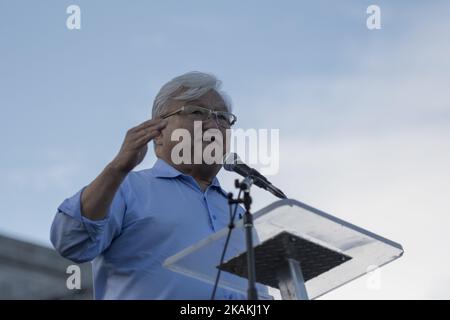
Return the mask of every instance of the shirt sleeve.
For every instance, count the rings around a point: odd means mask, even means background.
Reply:
[[[57,251],[64,257],[78,263],[86,262],[92,260],[100,254],[109,246],[113,239],[119,235],[122,227],[122,223],[126,208],[126,203],[123,190],[124,181],[117,191],[109,208],[106,217],[102,220],[91,220],[81,215],[81,195],[86,187],[84,187],[73,196],[64,200],[59,206],[51,227],[50,236],[50,240]]]

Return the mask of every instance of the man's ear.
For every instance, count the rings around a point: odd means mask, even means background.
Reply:
[[[155,145],[156,146],[154,147],[159,146],[163,145],[163,132],[161,131],[160,135],[156,136],[158,137],[153,138],[153,140]]]
[[[152,141],[153,141],[153,146],[155,154],[157,157],[161,157],[162,142],[160,140],[159,143],[155,137]]]
[[[155,145],[155,147],[157,146],[161,146],[163,144],[164,138],[164,132],[166,128],[165,128],[163,129],[162,129],[159,135],[153,138],[153,141]]]

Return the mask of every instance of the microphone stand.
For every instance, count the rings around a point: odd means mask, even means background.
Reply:
[[[246,176],[240,183],[238,179],[235,180],[235,187],[243,191],[243,199],[238,198],[235,200],[231,200],[235,203],[244,203],[245,212],[243,221],[245,230],[246,238],[247,260],[247,265],[248,287],[247,294],[248,300],[258,300],[258,296],[256,288],[256,278],[255,257],[253,243],[253,217],[250,211],[252,200],[250,193],[250,189],[254,181],[253,176]]]

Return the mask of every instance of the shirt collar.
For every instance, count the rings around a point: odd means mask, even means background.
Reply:
[[[161,158],[158,158],[154,165],[152,169],[153,175],[158,178],[173,178],[181,176],[186,177],[190,179],[194,179],[192,177],[179,171],[173,167]],[[224,192],[221,188],[221,186],[217,177],[214,177],[213,181],[212,182],[211,187],[215,187],[219,189],[224,193]]]

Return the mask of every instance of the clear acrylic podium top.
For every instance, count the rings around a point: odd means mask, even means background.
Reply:
[[[310,279],[305,279],[305,286],[310,299],[316,298],[336,288],[400,257],[404,253],[401,245],[370,232],[292,199],[285,199],[274,203],[253,214],[257,240],[254,241],[255,247],[286,232],[347,257],[342,263]],[[226,228],[168,258],[164,263],[166,267],[173,271],[213,284],[217,273],[217,268],[228,231]],[[224,262],[229,261],[245,252],[245,233],[242,220],[237,220],[231,236]],[[222,272],[219,286],[239,292],[245,295],[247,291],[247,279],[228,272]],[[266,286],[258,285],[258,294],[260,299],[272,299],[267,290]],[[217,261],[217,265],[198,264],[205,256],[212,257]],[[258,273],[258,263],[256,267]]]

